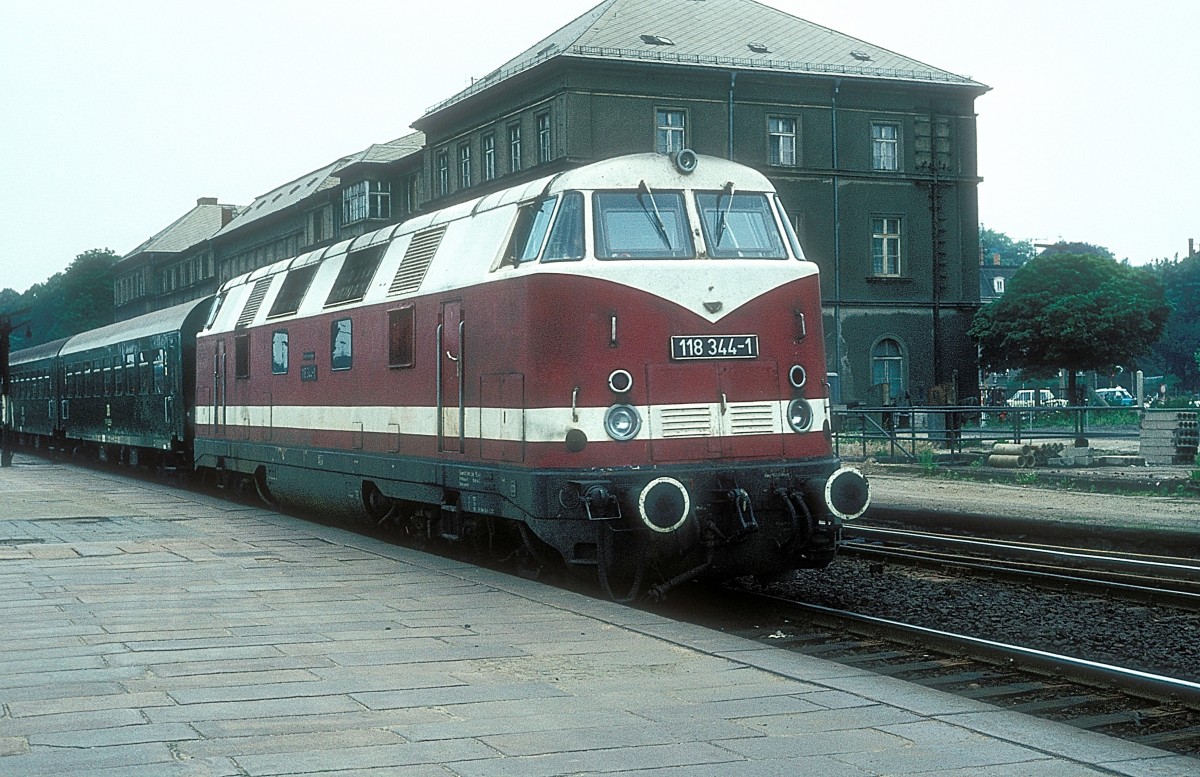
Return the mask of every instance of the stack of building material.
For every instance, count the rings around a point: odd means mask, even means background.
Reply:
[[[1145,414],[1141,422],[1140,437],[1140,453],[1148,465],[1191,464],[1195,462],[1200,434],[1199,414],[1192,412],[1166,411],[1150,411]]]

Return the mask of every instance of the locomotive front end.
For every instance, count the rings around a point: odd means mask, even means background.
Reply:
[[[533,343],[543,366],[536,389],[544,406],[570,406],[569,422],[526,430],[561,442],[535,451],[546,511],[565,521],[529,521],[530,526],[574,564],[598,564],[602,580],[623,574],[637,580],[651,573],[658,581],[649,589],[660,594],[688,579],[762,575],[826,566],[834,557],[843,522],[861,516],[871,500],[865,476],[839,463],[830,446],[831,423],[817,267],[806,259],[772,185],[758,173],[728,161],[691,156],[673,169],[665,157],[642,159],[625,169],[615,165],[586,182],[589,191],[569,191],[585,182],[563,175],[558,219],[569,201],[580,211],[569,219],[592,227],[578,263],[542,264],[527,286],[532,321],[556,320],[555,326],[531,326]],[[593,528],[594,543],[577,530],[578,521]]]

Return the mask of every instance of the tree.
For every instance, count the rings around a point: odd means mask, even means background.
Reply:
[[[1132,362],[1147,352],[1159,337],[1170,312],[1162,285],[1149,270],[1122,264],[1109,257],[1093,254],[1054,253],[1039,256],[1015,272],[1003,297],[978,311],[969,333],[980,346],[981,366],[990,371],[1021,369],[1045,378],[1064,368],[1069,372],[1069,397],[1076,397],[1076,372],[1091,370],[1107,371]]]
[[[1000,256],[1000,266],[1022,266],[1034,257],[1036,253],[1033,243],[1029,240],[1015,241],[1006,234],[981,226],[980,231],[980,246],[984,264],[992,265],[995,256]]]
[[[113,267],[120,258],[109,249],[93,249],[78,255],[65,271],[53,275],[43,283],[35,284],[19,295],[9,289],[0,290],[0,313],[11,309],[30,308],[26,318],[33,338],[22,343],[21,348],[38,345],[112,323],[113,309]]]
[[[1164,260],[1155,263],[1151,268],[1164,287],[1167,301],[1172,307],[1163,335],[1154,346],[1149,360],[1151,372],[1178,377],[1182,385],[1191,390],[1200,389],[1200,368],[1195,359],[1195,354],[1200,351],[1200,255],[1193,255],[1184,259]]]

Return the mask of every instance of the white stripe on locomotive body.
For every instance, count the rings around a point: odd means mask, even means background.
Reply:
[[[315,431],[360,431],[364,433],[433,437],[438,434],[437,408],[430,406],[247,406],[230,404],[224,408],[224,426]],[[791,433],[785,422],[789,400],[773,400],[760,402],[700,403],[673,405],[636,406],[646,422],[633,440],[695,439]],[[561,443],[569,429],[582,430],[593,443],[611,441],[604,430],[605,407],[560,407],[540,408],[464,407],[465,437],[500,442]],[[819,434],[829,418],[829,400],[812,399],[812,431]],[[196,424],[210,427],[214,421],[213,405],[196,407]],[[688,423],[673,423],[669,416],[683,414],[694,421]],[[457,417],[458,407],[444,410]]]
[[[642,181],[653,191],[720,191],[730,183],[738,193],[774,193],[772,183],[758,172],[727,160],[703,156],[696,171],[686,176],[676,171],[669,157],[658,154],[639,154],[592,164],[414,218],[396,225],[264,267],[228,281],[221,290],[225,297],[218,314],[201,336],[232,332],[258,279],[275,276],[249,327],[255,327],[471,287],[486,283],[541,274],[569,275],[600,279],[643,291],[670,301],[714,323],[765,293],[785,283],[815,275],[818,267],[801,256],[789,259],[596,259],[593,228],[584,230],[584,260],[499,266],[513,231],[518,206],[544,194],[553,195],[569,191],[635,190]],[[388,241],[389,245],[362,300],[326,307],[325,300],[351,250]],[[448,228],[419,288],[413,292],[388,294],[392,281],[415,234],[439,224]],[[288,271],[316,262],[320,264],[298,311],[267,318]],[[698,255],[706,250],[691,198],[686,204]],[[591,197],[584,197],[584,223],[594,225]],[[784,240],[786,253],[792,254],[791,246]],[[722,305],[704,305],[718,300]]]

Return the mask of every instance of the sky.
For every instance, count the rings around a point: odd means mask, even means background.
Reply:
[[[594,0],[448,0],[422,4],[381,0],[257,0],[206,4],[180,0],[3,0],[0,11],[0,287],[23,291],[65,269],[77,255],[99,247],[125,255],[208,196],[237,205],[350,153],[401,136],[432,105],[452,95],[595,5]],[[977,100],[980,222],[1015,239],[1081,241],[1105,247],[1136,264],[1187,254],[1189,237],[1200,245],[1200,64],[1196,51],[1200,4],[1187,0],[930,0],[765,0],[775,8],[992,87]]]

